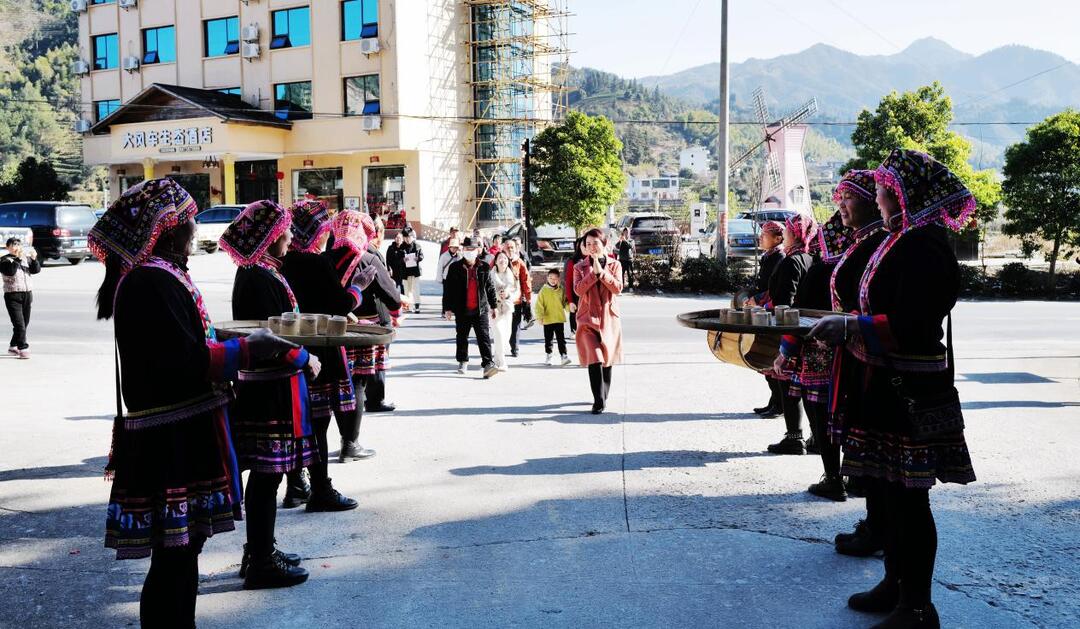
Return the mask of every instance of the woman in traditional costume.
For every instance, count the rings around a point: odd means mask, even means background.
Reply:
[[[361,303],[365,277],[369,282],[371,275],[357,274],[352,285],[342,286],[327,259],[322,254],[330,234],[331,225],[326,203],[320,200],[304,200],[290,207],[292,239],[281,272],[292,289],[301,312],[346,316]],[[322,367],[319,376],[308,385],[312,420],[319,451],[319,461],[310,467],[311,492],[306,505],[307,512],[351,510],[357,507],[357,502],[340,494],[333,486],[328,474],[329,449],[327,435],[332,415],[337,416],[339,425],[352,425],[357,423],[355,416],[359,411],[345,350],[341,347],[321,347],[308,350],[318,358]],[[289,487],[303,485],[302,479],[295,478],[297,471],[289,476]]]
[[[612,379],[612,369],[622,358],[622,334],[619,309],[617,299],[623,288],[623,276],[620,263],[607,254],[607,240],[602,230],[595,228],[584,233],[584,248],[587,256],[575,266],[573,288],[577,298],[575,343],[578,351],[580,364],[588,369],[593,399],[592,414],[604,413]]]
[[[318,376],[321,365],[318,359],[301,347],[287,353],[287,365],[263,360],[239,373],[238,396],[233,417],[233,435],[241,468],[250,470],[246,488],[247,542],[241,566],[245,589],[285,587],[301,583],[309,577],[307,571],[289,561],[275,548],[276,494],[283,475],[313,465],[318,459],[318,451],[312,430],[307,380]],[[232,293],[233,319],[262,321],[287,312],[300,313],[290,285],[279,272],[291,238],[289,213],[275,202],[265,200],[249,204],[223,233],[219,243],[238,266]]]
[[[783,256],[769,280],[768,300],[766,306],[772,308],[779,305],[792,306],[800,283],[815,260],[810,250],[817,237],[818,227],[813,217],[808,214],[798,213],[787,219],[784,227]],[[789,368],[778,371],[774,370],[768,374],[779,385],[786,429],[784,438],[779,442],[768,446],[769,453],[787,455],[801,455],[806,453],[805,443],[801,426],[802,414],[798,398],[788,395],[792,373]]]
[[[198,210],[192,197],[172,179],[149,180],[127,190],[94,226],[88,238],[90,248],[106,267],[106,276],[98,294],[98,319],[113,318],[117,353],[117,409],[107,473],[113,480],[106,522],[106,547],[116,549],[117,559],[151,558],[139,603],[142,627],[194,626],[199,571],[198,558],[206,537],[234,529],[234,522],[241,519],[241,480],[231,438],[226,409],[233,396],[227,383],[254,359],[270,359],[293,346],[263,331],[241,339],[218,342],[201,295],[188,274],[186,264],[195,232],[194,216]],[[121,395],[129,413],[120,411]]]
[[[958,264],[945,230],[966,228],[977,205],[971,193],[948,168],[922,152],[896,149],[875,172],[877,203],[889,234],[870,258],[859,282],[858,316],[829,316],[816,325],[810,336],[834,344],[843,344],[853,364],[837,384],[837,412],[845,429],[843,473],[869,479],[884,499],[885,578],[870,591],[853,595],[847,603],[853,610],[890,615],[875,627],[879,629],[936,628],[940,623],[930,597],[937,546],[937,532],[929,501],[929,489],[938,481],[965,484],[976,480],[964,435],[960,404],[954,384],[951,334],[945,335],[942,323],[956,303],[959,284]]]
[[[323,254],[332,266],[340,285],[347,286],[355,283],[357,274],[364,273],[371,277],[363,292],[362,301],[353,312],[362,325],[379,325],[381,321],[377,303],[384,305],[394,323],[401,314],[401,295],[382,260],[368,249],[370,241],[377,237],[377,227],[368,214],[353,210],[342,210],[334,216],[331,223],[334,240],[332,248]],[[385,344],[347,350],[353,384],[358,397],[358,405],[363,405],[364,387],[388,366],[388,349]],[[343,441],[339,460],[343,462],[373,457],[375,450],[360,447],[358,439],[362,411],[358,408],[355,424],[339,425]]]

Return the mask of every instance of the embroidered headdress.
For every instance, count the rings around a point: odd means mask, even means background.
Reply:
[[[761,225],[761,232],[774,236],[783,236],[783,226],[779,222],[770,220]]]
[[[373,221],[366,213],[355,210],[343,210],[338,212],[333,219],[332,226],[334,237],[334,248],[348,248],[358,254],[366,252],[369,240],[375,236],[376,232]]]
[[[821,225],[816,239],[818,252],[822,260],[830,263],[839,260],[854,242],[854,229],[844,226],[839,211],[831,216],[829,220]]]
[[[312,253],[318,253],[318,242],[321,236],[331,230],[331,225],[326,202],[321,200],[303,200],[291,206],[289,210],[292,220],[290,228],[293,236],[290,248],[297,251]]]
[[[875,183],[889,189],[897,198],[902,211],[902,224],[887,227],[892,231],[912,228],[930,224],[938,224],[959,232],[971,223],[976,204],[974,197],[965,185],[947,167],[926,154],[919,151],[895,149],[875,172]]]
[[[221,248],[229,254],[237,265],[243,267],[254,265],[268,249],[289,227],[291,223],[290,215],[284,208],[270,200],[263,200],[249,204],[231,223],[219,240]]]
[[[833,198],[834,203],[838,203],[841,201],[843,192],[847,191],[851,192],[857,196],[874,202],[876,196],[875,171],[871,170],[863,170],[853,169],[844,174],[834,191]]]
[[[88,236],[88,246],[98,259],[104,262],[107,258],[115,258],[119,260],[122,271],[126,273],[143,262],[149,257],[161,235],[189,221],[198,211],[197,205],[189,193],[172,179],[165,178],[146,181],[128,189],[115,201],[93,227]]]
[[[789,256],[795,254],[807,252],[811,248],[811,244],[817,236],[818,229],[816,221],[811,215],[800,212],[788,218],[785,224],[785,229],[791,233],[793,237],[793,244],[784,246],[784,253]]]

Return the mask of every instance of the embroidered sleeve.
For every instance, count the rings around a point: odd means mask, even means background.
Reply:
[[[873,315],[871,316],[860,316],[858,319],[861,335],[869,352],[874,355],[883,355],[897,351],[897,345],[887,315]]]
[[[347,290],[353,300],[353,304],[350,310],[352,310],[361,305],[363,301],[362,291],[359,286],[354,285],[350,285]]]
[[[248,347],[246,339],[231,339],[225,342],[207,341],[210,357],[208,372],[208,380],[215,382],[227,381],[236,379],[238,371],[249,366],[249,360]]]
[[[302,346],[288,351],[282,358],[285,363],[297,368],[305,368],[309,359],[309,353]]]

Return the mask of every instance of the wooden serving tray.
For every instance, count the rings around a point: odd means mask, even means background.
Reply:
[[[677,315],[678,322],[685,327],[696,329],[744,334],[775,334],[779,335],[788,334],[799,336],[805,336],[821,318],[828,314],[837,314],[826,311],[806,310],[801,309],[800,324],[796,326],[786,325],[773,325],[765,326],[749,324],[738,324],[728,323],[721,320],[719,309],[713,309],[686,313]]]
[[[395,332],[392,328],[380,326],[348,324],[345,336],[333,336],[319,335],[315,336],[283,335],[277,335],[288,341],[309,347],[361,347],[390,344],[395,336]],[[250,320],[246,321],[227,321],[214,325],[215,332],[220,339],[226,339],[246,336],[258,329],[267,327],[265,321]]]

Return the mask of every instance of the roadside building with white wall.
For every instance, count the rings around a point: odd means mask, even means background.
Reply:
[[[695,174],[703,174],[709,171],[710,163],[709,151],[704,147],[698,146],[691,146],[680,151],[679,156],[679,165],[680,171],[687,169],[691,171]]]

